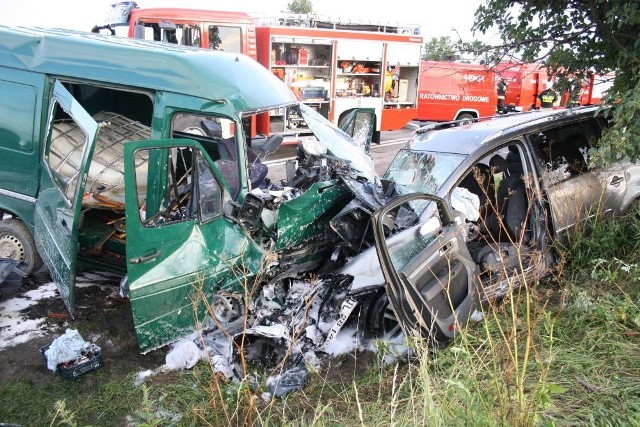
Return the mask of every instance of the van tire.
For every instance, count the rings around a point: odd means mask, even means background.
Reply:
[[[21,261],[25,265],[21,268],[26,275],[30,275],[39,269],[43,263],[41,258],[38,253],[32,236],[28,229],[23,222],[17,219],[9,219],[0,221],[0,257],[14,259]]]

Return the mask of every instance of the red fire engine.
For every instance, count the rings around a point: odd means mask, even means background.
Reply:
[[[499,79],[501,77],[506,79],[508,86],[507,93],[505,99],[505,105],[520,111],[525,111],[541,107],[537,95],[544,90],[548,80],[548,75],[543,65],[538,63],[521,63],[501,62],[494,67]]]
[[[549,81],[549,77],[544,65],[537,63],[517,63],[503,62],[496,65],[496,73],[500,76],[505,78],[508,84],[508,89],[505,104],[519,110],[528,110],[541,107],[537,95],[544,90],[547,85],[553,86],[553,81]],[[615,74],[611,73],[603,75],[593,75],[583,81],[574,99],[570,101],[571,95],[570,91],[558,94],[557,106],[566,106],[570,103],[580,105],[591,105],[601,103],[604,98],[604,94],[613,82]]]
[[[599,104],[603,102],[607,91],[613,84],[615,77],[615,73],[609,73],[601,75],[599,74],[590,76],[583,84],[580,89],[578,100],[579,105],[586,105]]]
[[[258,26],[256,30],[258,50],[258,61],[287,83],[303,102],[311,105],[336,124],[354,108],[370,108],[376,111],[376,131],[400,129],[416,116],[417,88],[422,41],[422,37],[410,34],[311,28],[288,26]],[[259,124],[259,129],[268,127],[269,132],[286,132],[297,128],[297,116],[281,111],[272,114]]]
[[[483,65],[468,64],[454,62],[426,61],[422,60],[421,67],[418,94],[418,106],[416,120],[427,121],[440,121],[463,120],[494,115],[496,111],[497,99],[495,84],[495,73]]]
[[[242,12],[228,12],[174,8],[170,9],[132,9],[128,21],[130,37],[141,38],[243,53],[253,57],[288,84],[303,102],[312,106],[336,124],[354,108],[372,108],[376,115],[376,128],[375,141],[380,131],[400,129],[416,116],[419,68],[423,38],[410,27],[365,24],[354,22],[335,22],[296,15],[270,22],[263,20],[257,27],[252,16]],[[304,133],[304,123],[291,111],[281,110],[260,116],[252,133],[270,134],[275,133],[295,134]]]

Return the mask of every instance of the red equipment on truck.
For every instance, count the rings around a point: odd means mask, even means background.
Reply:
[[[316,109],[334,123],[339,123],[356,108],[370,108],[375,111],[376,123],[374,141],[379,140],[379,131],[400,129],[415,117],[417,105],[417,85],[420,68],[422,37],[412,34],[387,33],[380,31],[355,31],[280,25],[259,25],[256,29],[258,52],[258,61],[287,83],[302,101]],[[304,126],[296,115],[284,110],[271,113],[258,120],[258,129],[263,133],[282,132],[291,133]],[[348,28],[349,24],[343,23],[340,28]]]
[[[421,63],[420,78],[418,90],[418,104],[417,113],[414,119],[422,121],[438,121],[469,120],[474,118],[490,116],[496,114],[497,96],[495,82],[495,73],[484,65],[480,65],[451,62],[429,61],[423,60]]]
[[[257,26],[253,17],[243,12],[228,12],[177,8],[155,9],[134,8],[130,11],[128,36],[133,37],[196,46],[203,48],[243,53],[254,58],[287,83],[304,103],[310,105],[334,123],[338,123],[357,108],[371,108],[376,114],[375,141],[379,141],[379,131],[400,129],[416,116],[417,91],[422,41],[416,26],[406,26],[351,22],[339,22],[293,14],[270,22],[264,20]],[[306,131],[305,123],[291,111],[275,110],[260,117],[251,126],[251,135],[279,133],[297,135]]]

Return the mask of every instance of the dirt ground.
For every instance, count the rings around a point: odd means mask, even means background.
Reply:
[[[37,384],[57,379],[55,374],[47,369],[39,349],[64,333],[67,328],[77,329],[85,341],[93,342],[101,348],[104,366],[114,377],[123,376],[163,366],[169,346],[141,355],[137,343],[128,299],[119,297],[119,278],[109,274],[91,271],[81,272],[77,275],[76,297],[76,310],[73,317],[68,312],[48,273],[45,269],[19,283],[3,283],[0,301],[0,384],[8,384],[19,378],[25,379]],[[344,354],[325,362],[322,376],[329,381],[351,380],[365,371],[375,357],[371,351]]]
[[[165,352],[161,349],[142,355],[138,349],[129,302],[118,295],[119,283],[118,279],[107,274],[93,273],[81,273],[78,280],[77,297],[77,308],[72,318],[57,291],[41,299],[43,287],[53,288],[48,272],[42,271],[31,278],[23,279],[21,283],[2,283],[2,296],[0,300],[0,316],[5,317],[0,325],[0,340],[4,349],[0,350],[0,384],[7,384],[18,378],[25,378],[37,383],[51,381],[55,374],[47,369],[40,352],[41,347],[50,343],[68,328],[77,329],[86,341],[94,342],[101,348],[104,366],[117,366],[119,369],[108,369],[116,375],[126,375],[130,373],[158,367],[164,363]],[[16,312],[15,301],[36,300],[36,303]],[[22,324],[25,332],[21,334],[15,333],[16,325],[18,330]],[[7,311],[11,311],[10,315],[14,316],[7,321]],[[30,325],[36,325],[29,332]],[[10,322],[14,324],[10,327],[6,324]]]

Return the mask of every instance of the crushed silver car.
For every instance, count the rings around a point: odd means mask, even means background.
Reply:
[[[483,303],[500,298],[523,283],[534,280],[548,273],[556,260],[555,243],[564,241],[572,228],[591,217],[604,213],[623,214],[638,199],[640,174],[638,165],[623,160],[604,168],[592,162],[590,156],[608,122],[605,107],[584,107],[575,109],[530,112],[499,117],[467,125],[436,124],[420,129],[412,140],[398,154],[381,181],[385,185],[391,182],[402,196],[392,201],[374,213],[371,227],[376,248],[369,248],[349,261],[338,273],[354,278],[347,295],[356,295],[378,287],[378,299],[368,303],[365,318],[367,329],[379,334],[402,329],[406,334],[423,336],[436,346],[446,345],[469,319],[480,317],[479,309]],[[408,224],[406,211],[415,213],[417,218]]]

